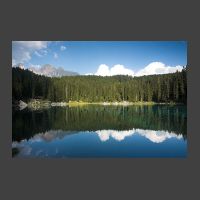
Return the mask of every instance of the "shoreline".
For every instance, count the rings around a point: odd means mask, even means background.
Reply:
[[[184,103],[168,102],[139,102],[141,101],[137,102],[133,102],[124,101],[120,102],[69,102],[65,104],[70,106],[75,105],[73,106],[85,105],[105,105],[103,106],[111,105],[118,106],[118,105],[122,106],[137,105],[185,105]]]
[[[27,107],[35,109],[45,107],[43,108],[54,107],[61,107],[68,106],[72,107],[79,106],[93,105],[112,106],[122,106],[141,105],[180,105],[187,105],[183,103],[169,102],[140,102],[142,101],[134,102],[123,101],[117,102],[118,101],[112,102],[90,102],[78,101],[60,102],[53,102],[46,100],[31,99],[31,100],[26,103],[23,101],[22,100],[18,101],[18,105],[16,102],[13,106],[19,107],[20,111],[21,110]]]

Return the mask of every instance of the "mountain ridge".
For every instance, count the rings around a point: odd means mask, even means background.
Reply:
[[[27,68],[30,71],[34,73],[39,75],[43,75],[49,77],[54,77],[71,76],[76,76],[80,75],[76,72],[66,70],[62,67],[53,67],[55,66],[48,64],[46,64],[42,66],[31,66]],[[12,67],[16,67],[14,68],[19,67],[20,69],[24,69],[26,68],[22,65],[24,64],[19,63],[19,64]]]

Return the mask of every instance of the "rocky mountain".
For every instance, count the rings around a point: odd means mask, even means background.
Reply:
[[[47,65],[44,65],[40,67],[35,67],[33,66],[29,67],[29,70],[35,73],[40,75],[44,75],[49,77],[53,77],[70,76],[75,76],[79,75],[79,74],[75,72],[69,71],[66,70],[61,67],[58,67],[58,68],[51,65],[49,64],[45,64]]]

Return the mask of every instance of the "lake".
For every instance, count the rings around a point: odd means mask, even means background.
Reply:
[[[37,157],[46,158],[95,158],[100,157],[104,158],[109,157],[109,158],[116,157],[120,158],[135,157],[178,157],[183,158],[187,156],[187,107],[182,105],[175,106],[169,105],[146,105],[118,106],[84,105],[86,106],[62,107],[55,107],[32,110],[27,108],[22,110],[13,110],[12,117],[12,143],[13,157],[29,157],[33,158]]]

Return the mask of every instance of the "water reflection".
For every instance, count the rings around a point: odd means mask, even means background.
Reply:
[[[96,131],[96,133],[99,137],[101,141],[106,141],[110,139],[110,137],[118,141],[121,141],[125,139],[125,137],[132,136],[132,135],[137,134],[141,136],[145,137],[151,141],[151,142],[158,143],[164,142],[167,139],[174,138],[179,139],[183,139],[183,137],[181,134],[177,135],[175,133],[171,133],[166,131],[162,131],[146,130],[138,129],[134,129],[132,130],[123,131],[109,130],[104,130]]]
[[[13,139],[12,146],[16,157],[105,157],[185,157],[187,149],[187,136],[186,132],[187,118],[186,107],[182,106],[168,106],[130,106],[126,107],[120,106],[90,106],[66,108],[56,107],[44,110],[31,110],[25,109],[21,111],[13,111]]]
[[[86,131],[109,130],[130,130],[134,128],[136,129],[153,130],[161,130],[181,134],[186,138],[187,122],[187,115],[185,106],[171,106],[163,105],[161,106],[130,106],[126,107],[120,106],[98,106],[70,107],[63,108],[59,107],[55,107],[50,109],[38,110],[34,111],[26,109],[19,111],[13,111],[12,137],[13,141],[19,141],[23,139],[27,139],[31,138],[36,134],[43,132],[43,133],[52,130],[75,131]]]
[[[36,134],[33,138],[21,140],[20,142],[13,142],[11,147],[19,151],[16,157],[86,157],[186,157],[186,149],[187,143],[182,135],[177,135],[173,133],[162,131],[135,129],[124,131],[108,130],[103,130],[92,132],[88,131],[82,132],[72,132],[70,133],[58,130],[58,131],[53,130],[43,133]]]
[[[162,131],[147,130],[137,129],[134,129],[130,130],[121,131],[113,130],[100,130],[93,132],[86,131],[81,134],[85,133],[96,134],[97,134],[100,140],[100,141],[104,142],[112,138],[117,141],[121,141],[125,139],[127,137],[135,135],[139,135],[144,137],[155,143],[159,143],[163,142],[167,139],[173,138],[180,139],[184,139],[182,134],[181,136],[181,134],[178,135],[172,132]],[[25,141],[30,143],[43,141],[46,142],[50,142],[56,140],[61,140],[65,137],[69,135],[75,134],[79,134],[79,132],[65,132],[61,130],[51,130],[49,131],[44,133],[40,133],[35,135],[31,138],[27,140],[26,139],[21,141],[22,144]],[[20,142],[13,142],[13,147],[17,147],[17,145],[21,143]]]

